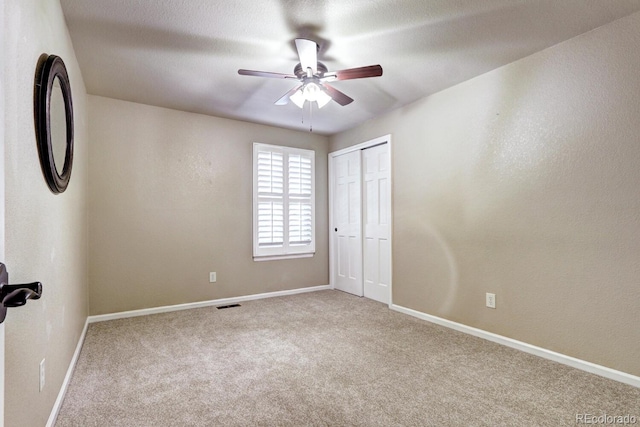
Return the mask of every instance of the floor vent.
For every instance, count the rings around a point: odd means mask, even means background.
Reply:
[[[239,307],[242,305],[238,304],[231,304],[229,305],[218,306],[215,308],[219,309],[223,309],[230,308]]]

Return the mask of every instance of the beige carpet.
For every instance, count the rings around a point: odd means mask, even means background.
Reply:
[[[243,303],[241,307],[218,310],[212,307],[91,324],[56,426],[500,426],[547,426],[576,425],[576,414],[636,416],[640,426],[640,389],[628,386],[397,313],[376,302],[335,291],[326,291]]]

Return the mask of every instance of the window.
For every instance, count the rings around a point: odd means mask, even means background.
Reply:
[[[255,143],[253,155],[253,255],[255,260],[265,260],[311,256],[315,251],[315,182],[314,177],[315,151]]]

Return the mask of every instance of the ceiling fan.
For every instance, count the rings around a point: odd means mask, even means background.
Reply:
[[[297,38],[295,43],[300,61],[294,68],[293,74],[288,74],[241,69],[237,70],[240,75],[256,76],[261,77],[299,80],[300,84],[289,91],[276,101],[275,105],[286,105],[290,100],[302,109],[305,101],[314,102],[321,108],[332,100],[343,106],[350,104],[353,99],[328,84],[329,82],[362,78],[382,76],[383,71],[381,65],[374,65],[329,72],[324,64],[318,61],[317,54],[319,46],[315,41],[301,38]]]

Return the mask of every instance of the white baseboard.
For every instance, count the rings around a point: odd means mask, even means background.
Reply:
[[[579,369],[591,373],[636,387],[640,388],[640,377],[589,362],[549,350],[476,328],[431,315],[418,311],[394,304],[389,307],[395,311],[405,314],[436,324],[465,333],[494,342],[531,354]]]
[[[76,348],[64,379],[46,425],[46,427],[53,427],[55,423],[63,402],[67,389],[79,357],[88,327],[88,318],[85,323],[77,344]]]
[[[100,315],[89,316],[88,321],[90,323],[126,318],[176,311],[212,306],[234,304],[246,301],[299,294],[304,293],[331,289],[331,285],[322,285],[311,287],[301,288],[290,290],[279,291],[235,297],[226,298],[190,303],[136,310]]]

